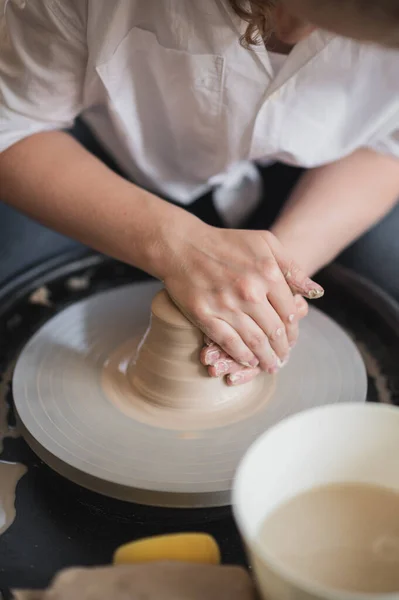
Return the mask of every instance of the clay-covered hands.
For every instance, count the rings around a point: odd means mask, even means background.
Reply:
[[[200,356],[201,363],[208,368],[208,372],[211,377],[226,377],[226,381],[228,385],[239,385],[247,383],[256,377],[262,370],[258,367],[252,368],[244,367],[229,357],[224,351],[205,336],[205,345]],[[308,303],[300,296],[296,294],[295,299],[297,307],[298,320],[304,318],[308,313]],[[279,362],[279,366],[276,369],[284,367],[287,361],[283,362]]]
[[[308,277],[287,253],[274,235],[267,231],[223,230],[199,223],[196,228],[185,234],[183,243],[175,249],[177,255],[172,268],[163,278],[169,294],[183,313],[235,362],[245,367],[258,368],[263,371],[274,372],[288,357],[290,349],[297,339],[299,315],[295,294],[313,299],[323,296],[323,289]]]

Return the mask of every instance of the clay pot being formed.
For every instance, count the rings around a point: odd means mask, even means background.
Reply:
[[[200,363],[199,354],[204,344],[202,332],[187,319],[174,304],[165,290],[156,295],[152,303],[152,313],[150,325],[136,355],[128,366],[127,375],[130,384],[139,395],[155,405],[183,410],[209,411],[221,409],[227,403],[245,403],[246,398],[253,395],[261,385],[260,381],[265,375],[249,383],[236,387],[228,386],[223,378],[210,378],[206,368]]]

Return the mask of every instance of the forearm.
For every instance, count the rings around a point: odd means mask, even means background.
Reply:
[[[89,153],[70,136],[61,132],[54,132],[35,135],[20,142],[0,155],[0,199],[54,229],[102,252],[142,269],[160,279],[169,267],[167,263],[174,260],[173,249],[170,244],[173,238],[183,235],[193,227],[198,227],[199,221],[184,211],[139,188],[116,174]]]
[[[309,274],[313,274],[330,262],[344,249],[370,228],[391,210],[399,198],[399,161],[394,158],[377,154],[369,150],[363,149],[340,161],[309,171],[303,176],[272,229],[275,234],[297,261]]]

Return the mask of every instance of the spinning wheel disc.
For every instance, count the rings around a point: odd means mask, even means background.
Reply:
[[[115,351],[130,339],[140,339],[148,324],[152,298],[161,287],[155,283],[140,283],[99,294],[69,307],[44,325],[23,350],[14,373],[13,388],[15,405],[24,436],[38,456],[61,474],[77,483],[100,493],[124,500],[157,506],[186,507],[220,506],[229,504],[231,483],[237,465],[250,444],[265,430],[286,416],[315,406],[340,402],[364,402],[366,397],[367,381],[364,365],[355,345],[341,328],[322,313],[312,307],[301,328],[300,342],[293,352],[289,363],[278,376],[276,389],[271,399],[251,414],[222,426],[198,428],[195,422],[184,431],[143,421],[121,410],[107,397],[102,384],[104,366]]]

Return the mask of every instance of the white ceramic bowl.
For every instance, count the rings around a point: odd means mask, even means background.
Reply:
[[[263,522],[272,511],[290,498],[311,488],[340,483],[358,483],[382,486],[399,492],[399,409],[385,405],[371,404],[346,404],[327,406],[300,413],[282,422],[262,435],[251,447],[239,466],[233,488],[233,508],[236,521],[245,544],[261,595],[268,600],[399,600],[399,594],[380,594],[348,593],[321,586],[293,575],[284,565],[275,561],[257,540]]]

